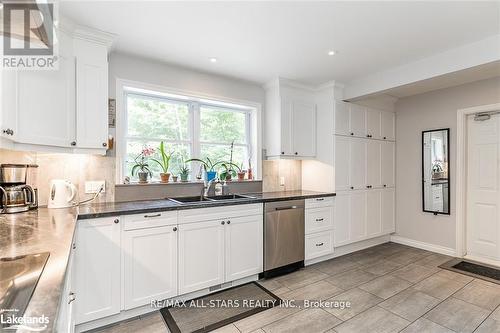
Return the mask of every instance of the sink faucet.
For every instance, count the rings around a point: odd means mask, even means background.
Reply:
[[[213,182],[216,181],[216,178],[214,178],[209,181],[204,181],[204,186],[202,190],[202,195],[203,197],[207,197],[208,195]]]

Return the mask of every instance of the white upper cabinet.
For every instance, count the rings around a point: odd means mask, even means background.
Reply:
[[[383,140],[387,140],[394,141],[395,139],[395,113],[386,111],[381,111],[381,137]]]
[[[316,105],[314,99],[313,93],[306,88],[302,88],[283,79],[279,79],[271,83],[266,86],[266,108],[264,121],[266,142],[267,156],[273,158],[293,158],[297,159],[312,158],[316,157]]]
[[[381,137],[381,111],[373,109],[367,109],[366,114],[366,138],[380,139]]]
[[[366,137],[366,108],[362,106],[354,104],[350,104],[350,135],[358,137]]]
[[[107,109],[108,87],[108,71],[107,52],[111,42],[110,35],[78,30],[71,31],[61,30],[56,33],[59,43],[56,70],[21,70],[2,73],[2,103],[0,117],[0,146],[14,149],[18,146],[35,151],[81,152],[106,153],[108,134],[108,113]]]
[[[335,101],[335,115],[334,120],[335,118],[335,124],[334,126],[335,130],[335,134],[342,135],[350,135],[351,131],[350,118],[350,111],[349,104],[345,102],[341,101]]]
[[[108,137],[108,71],[107,46],[79,39],[75,39],[75,52],[77,61],[76,66],[76,89],[77,93],[76,104],[77,125],[76,142],[76,147],[81,148],[106,149]]]

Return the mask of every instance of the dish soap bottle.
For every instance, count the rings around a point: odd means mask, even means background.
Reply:
[[[218,196],[223,194],[223,189],[222,185],[220,181],[217,181],[215,185],[215,195]]]

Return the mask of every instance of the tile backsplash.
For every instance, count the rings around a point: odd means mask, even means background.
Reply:
[[[37,181],[39,196],[39,203],[41,207],[47,205],[50,179],[67,179],[78,187],[80,200],[91,198],[93,194],[85,194],[85,181],[106,180],[106,191],[97,198],[95,202],[110,202],[115,200],[115,157],[79,154],[43,153],[15,151],[0,149],[0,163],[39,164]],[[263,164],[262,191],[300,190],[302,181],[302,161],[288,160],[264,160]],[[280,180],[283,176],[284,185],[280,185]]]

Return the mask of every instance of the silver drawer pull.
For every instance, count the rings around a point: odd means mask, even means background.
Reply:
[[[276,211],[285,210],[293,209],[297,209],[298,207],[294,205],[295,206],[281,207],[275,208]]]
[[[322,243],[317,243],[316,246],[319,247],[324,245],[323,241]]]
[[[316,201],[323,201],[326,199],[322,198],[317,198]]]
[[[157,213],[159,214],[148,215],[144,215],[144,218],[148,218],[159,217],[161,216],[161,213]]]
[[[316,219],[316,222],[319,222],[324,221],[324,218],[320,218]]]

